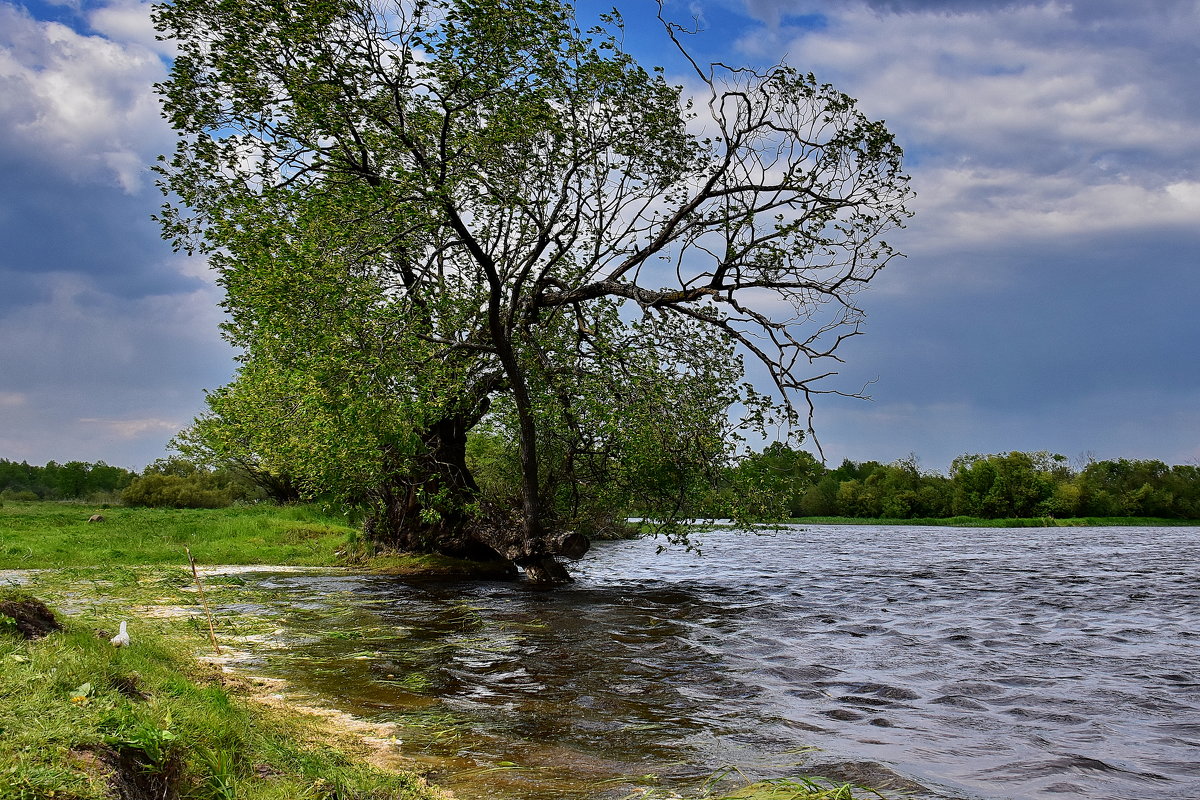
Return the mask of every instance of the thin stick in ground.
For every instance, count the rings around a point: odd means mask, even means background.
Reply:
[[[198,591],[199,596],[207,619],[210,638],[212,644],[217,655],[221,655],[222,652],[217,642],[212,615],[206,599],[201,580],[199,576],[195,560],[190,551],[190,548],[185,545],[185,549]]]

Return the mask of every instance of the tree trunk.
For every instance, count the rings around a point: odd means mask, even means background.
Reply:
[[[586,553],[591,542],[579,533],[556,534],[544,530],[539,521],[529,522],[529,502],[520,507],[498,508],[481,503],[480,492],[466,464],[466,439],[470,425],[463,419],[445,419],[429,427],[423,438],[427,452],[411,476],[407,470],[397,470],[399,480],[378,488],[377,511],[367,519],[363,529],[368,538],[404,552],[434,553],[483,562],[506,560],[522,568],[531,584],[554,585],[570,582],[570,575],[555,555],[576,559]],[[531,527],[538,535],[529,536]]]
[[[478,561],[495,561],[504,557],[476,537],[477,518],[467,513],[479,500],[479,490],[466,465],[466,436],[469,425],[460,418],[448,418],[431,425],[422,438],[427,450],[414,470],[397,467],[397,480],[387,482],[377,490],[377,511],[366,520],[364,530],[369,538],[401,551],[419,553],[434,553]]]

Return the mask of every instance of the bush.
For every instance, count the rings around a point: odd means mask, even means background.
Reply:
[[[120,495],[124,505],[135,506],[186,508],[222,508],[232,504],[233,499],[228,489],[207,486],[203,476],[181,477],[177,475],[148,474],[134,480]]]
[[[19,490],[7,489],[0,493],[0,499],[18,502],[29,502],[38,501],[40,498],[38,494],[30,490]]]

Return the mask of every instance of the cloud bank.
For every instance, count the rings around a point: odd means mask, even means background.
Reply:
[[[917,192],[916,217],[901,239],[909,260],[890,269],[867,302],[869,336],[855,342],[844,374],[855,381],[875,379],[873,407],[834,404],[825,425],[827,451],[888,460],[915,451],[940,468],[959,452],[1052,448],[1070,455],[1092,450],[1102,457],[1154,457],[1180,462],[1198,458],[1200,371],[1191,350],[1200,333],[1191,302],[1200,294],[1195,255],[1200,248],[1200,83],[1194,79],[1200,56],[1200,6],[1193,2],[992,2],[897,0],[825,2],[747,0],[745,8],[757,21],[736,40],[743,55],[767,62],[786,52],[787,61],[854,95],[871,116],[885,119],[905,148]]]
[[[0,295],[0,457],[34,461],[83,459],[138,467],[161,454],[165,441],[200,409],[202,387],[220,384],[230,370],[229,354],[217,335],[219,295],[200,269],[169,252],[150,217],[160,202],[147,165],[171,147],[172,135],[161,119],[152,84],[166,76],[163,47],[154,41],[146,4],[119,3],[66,15],[74,24],[36,19],[22,7],[0,3],[0,168],[4,176],[0,209],[0,284],[6,288]]]

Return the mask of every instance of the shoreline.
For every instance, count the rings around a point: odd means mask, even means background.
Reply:
[[[322,798],[351,797],[386,797],[398,800],[453,800],[453,795],[428,783],[418,766],[389,757],[389,730],[288,696],[281,682],[242,673],[203,657],[204,641],[188,626],[186,614],[157,615],[130,629],[129,644],[115,648],[96,624],[109,624],[108,614],[89,608],[71,613],[24,589],[0,589],[0,693],[9,698],[0,713],[0,797],[69,797],[78,800],[110,800],[133,797],[203,797],[263,800],[285,796]],[[38,629],[23,627],[22,620],[39,620]]]
[[[940,518],[869,518],[847,517],[807,517],[791,518],[779,524],[796,525],[868,525],[980,528],[1058,528],[1111,527],[1200,527],[1200,520],[1138,517],[1088,517],[1066,518],[1043,517],[1023,518],[986,518],[961,516]]]

